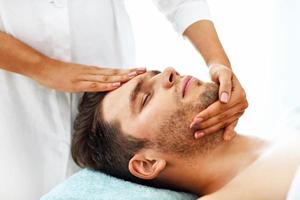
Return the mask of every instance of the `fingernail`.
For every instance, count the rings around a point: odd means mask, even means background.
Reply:
[[[112,84],[113,87],[117,87],[121,85],[121,83],[120,82],[116,82]]]
[[[229,98],[228,94],[225,92],[224,91],[221,95],[221,99],[220,100],[225,103],[227,103]]]
[[[132,72],[128,74],[129,78],[132,78],[136,76],[137,74],[137,72],[135,71],[133,72]]]
[[[198,126],[200,122],[197,118],[197,120],[195,120],[191,123],[190,128],[192,129],[197,127],[197,124]]]
[[[190,125],[190,127],[191,129],[199,127],[201,122],[203,121],[203,118],[196,118],[198,117],[194,118],[194,119]]]
[[[200,131],[197,131],[197,133],[196,131],[194,135],[195,139],[198,139],[202,137],[203,135],[204,137],[204,132]]]
[[[191,129],[195,128],[196,123],[194,122],[190,125],[190,129]]]

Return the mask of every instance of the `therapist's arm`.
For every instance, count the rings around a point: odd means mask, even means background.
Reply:
[[[125,82],[137,75],[146,71],[143,68],[126,70],[118,69],[101,68],[97,67],[78,64],[65,62],[52,59],[44,55],[17,39],[8,34],[0,31],[0,69],[20,74],[28,77],[49,88],[67,92],[101,91],[107,91],[112,90],[120,86],[122,82]]]
[[[200,52],[206,63],[209,66],[213,64],[221,64],[226,66],[231,69],[231,65],[229,60],[224,50],[218,37],[217,33],[213,24],[210,20],[201,20],[197,22],[196,22],[191,25],[184,31],[183,35],[188,38],[198,51]]]
[[[197,130],[194,137],[199,138],[207,134],[213,133],[218,130],[225,128],[224,139],[231,139],[234,135],[232,134],[239,118],[247,107],[248,105],[245,92],[232,71],[230,62],[221,44],[214,26],[212,22],[208,20],[201,20],[190,25],[184,32],[183,35],[188,38],[195,47],[201,54],[209,68],[210,74],[213,81],[220,84],[219,95],[219,101],[213,104],[196,116],[191,124],[191,129]]]

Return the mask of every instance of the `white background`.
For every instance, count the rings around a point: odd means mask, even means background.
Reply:
[[[274,56],[273,46],[274,36],[274,26],[276,22],[274,18],[276,8],[274,2],[272,5],[270,0],[253,0],[249,1],[233,0],[208,0],[214,23],[224,47],[231,61],[234,70],[246,91],[250,105],[246,112],[238,124],[237,131],[242,133],[258,135],[268,137],[272,135],[270,128],[273,122],[270,110],[272,106],[270,104],[272,97],[270,94],[270,72]],[[137,65],[152,68],[164,69],[167,66],[172,66],[178,70],[181,74],[191,74],[207,81],[208,75],[207,68],[201,57],[188,41],[176,33],[171,25],[153,4],[151,0],[127,0],[127,9],[131,18],[136,40],[136,45]]]

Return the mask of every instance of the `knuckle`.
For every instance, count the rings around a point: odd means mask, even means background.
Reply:
[[[223,67],[222,69],[224,74],[226,74],[226,76],[231,77],[232,75],[232,70],[227,67]]]
[[[117,69],[112,69],[111,72],[112,75],[117,75],[119,72],[119,70]]]
[[[248,101],[245,101],[243,105],[243,107],[244,109],[248,108],[249,104]]]
[[[242,115],[241,111],[240,113],[235,114],[232,118],[233,119],[229,121],[231,122],[237,120],[238,120],[238,117],[239,119]]]
[[[240,98],[246,100],[247,99],[246,94],[244,90],[242,90],[240,94]]]
[[[129,76],[127,75],[122,75],[124,76],[120,76],[120,80],[123,81],[125,81],[129,79]]]
[[[231,85],[230,81],[226,81],[224,82],[223,82],[221,87],[223,88],[220,88],[226,91],[226,92],[230,92],[231,90]]]
[[[109,76],[102,76],[101,80],[102,78],[102,81],[107,82],[111,79]]]
[[[207,111],[204,115],[203,119],[204,117],[204,119],[208,119],[212,117],[213,113],[211,111]]]
[[[218,115],[217,118],[219,121],[220,121],[227,118],[228,116],[228,114],[226,113],[222,113]]]
[[[227,105],[225,104],[221,106],[220,111],[224,112],[228,110],[230,107]],[[224,114],[226,113],[221,113]]]
[[[89,86],[90,89],[93,89],[97,87],[97,84],[95,83],[91,83]]]

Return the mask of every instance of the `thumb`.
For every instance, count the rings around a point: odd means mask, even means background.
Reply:
[[[228,103],[230,99],[231,95],[232,87],[232,78],[231,73],[222,73],[221,75],[220,73],[219,80],[220,85],[219,90],[219,98],[222,103]]]

